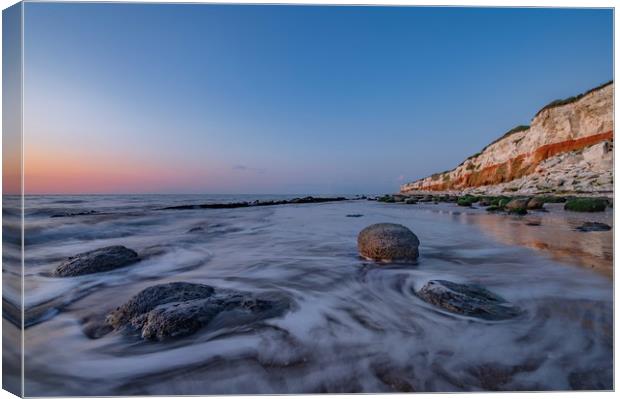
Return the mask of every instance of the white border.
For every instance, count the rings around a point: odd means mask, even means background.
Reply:
[[[211,1],[149,0],[135,0],[134,3],[218,3],[241,4],[304,4],[327,5],[364,5],[387,6],[460,6],[491,7],[570,7],[607,8],[616,6],[616,1],[592,0],[588,1],[578,0],[559,0],[520,1],[506,0],[502,1],[464,0],[441,1],[433,0],[412,1],[400,0],[288,0],[279,2],[275,1],[256,0],[234,1],[229,0]],[[519,398],[525,396],[543,396],[549,398],[587,398],[593,395],[597,397],[616,397],[616,393],[610,392],[595,393],[591,392],[550,392],[548,393],[483,393],[467,394],[468,397],[501,398]],[[620,319],[614,289],[614,349],[618,348],[617,320]],[[361,397],[358,395],[333,395],[303,395],[305,397],[349,399]],[[378,394],[373,397],[396,399],[411,398],[410,394]],[[0,6],[4,9],[16,3],[14,0],[0,0]],[[618,38],[614,22],[614,76],[616,75],[615,48]],[[223,398],[228,399],[247,398],[251,396],[241,396],[230,395],[226,396],[209,396],[213,398]],[[0,391],[0,399],[15,398],[11,394],[5,391]],[[620,383],[618,367],[614,367],[615,383]],[[455,393],[453,394],[439,394],[449,398],[459,396],[465,393]],[[22,212],[22,270],[23,268],[23,210]],[[280,395],[264,395],[260,398],[280,398]],[[438,394],[414,394],[418,397],[423,398]],[[24,13],[22,8],[22,46],[23,44]],[[618,216],[614,209],[614,226],[618,225]],[[614,155],[614,175],[618,168],[617,160]],[[89,1],[61,0],[55,2],[89,2]],[[124,1],[90,1],[94,3],[106,2],[113,3]],[[618,275],[614,273],[614,288],[618,281]],[[23,173],[23,157],[24,151],[22,134],[22,171]],[[23,50],[22,52],[22,93],[23,89]],[[22,130],[23,128],[23,109],[24,99],[22,94]],[[617,243],[617,237],[614,230],[614,250]],[[24,185],[22,172],[22,207]],[[187,396],[168,396],[168,398],[184,398]],[[614,255],[614,271],[616,266],[616,259]],[[138,395],[131,398],[146,398]],[[35,2],[40,0],[25,0],[29,2]],[[0,20],[0,41],[1,39],[1,18]],[[614,193],[617,186],[614,181]],[[0,115],[2,102],[0,98]],[[0,166],[2,155],[0,151]],[[22,375],[22,390],[23,388],[23,373]],[[616,91],[614,103],[617,99]]]

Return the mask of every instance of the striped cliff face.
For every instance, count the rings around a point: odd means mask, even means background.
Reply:
[[[489,191],[500,192],[504,190],[512,192],[551,192],[559,189],[551,180],[542,185],[538,183],[550,175],[556,180],[558,185],[563,186],[560,170],[551,169],[560,167],[573,176],[580,173],[598,172],[612,174],[613,108],[613,82],[593,90],[571,102],[545,107],[535,116],[530,127],[519,127],[488,146],[480,153],[467,159],[455,169],[406,184],[401,187],[402,194],[423,191],[457,192],[462,191]],[[585,150],[596,146],[602,146],[603,152],[601,157],[588,157],[587,162],[583,154]],[[611,191],[612,182],[605,180],[590,188],[594,191]]]

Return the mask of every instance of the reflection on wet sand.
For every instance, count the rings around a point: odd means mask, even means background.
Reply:
[[[494,239],[506,244],[523,246],[549,253],[553,259],[562,262],[567,262],[589,268],[612,279],[613,273],[613,230],[598,232],[582,232],[575,230],[585,222],[596,222],[605,223],[612,226],[613,212],[609,210],[603,213],[595,214],[568,212],[564,211],[561,204],[546,204],[547,212],[537,212],[533,211],[524,216],[519,216],[477,213],[465,215],[465,222],[472,223],[478,225],[483,233]]]

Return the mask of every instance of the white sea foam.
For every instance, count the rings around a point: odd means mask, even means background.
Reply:
[[[376,392],[398,390],[432,391],[611,388],[612,352],[612,283],[603,269],[611,266],[611,232],[583,233],[572,231],[579,217],[555,210],[522,218],[494,215],[449,204],[407,205],[359,201],[234,209],[159,210],[169,205],[240,200],[234,197],[30,197],[27,201],[26,318],[30,323],[26,331],[26,395],[84,395],[342,392]],[[277,291],[290,297],[295,304],[286,315],[246,329],[212,331],[207,328],[187,338],[160,343],[143,342],[116,332],[93,341],[82,332],[84,320],[102,316],[145,287],[169,281],[187,281],[256,292]],[[481,284],[526,311],[517,319],[499,322],[485,322],[445,312],[419,299],[414,292],[431,279]],[[357,257],[356,234],[367,225],[379,222],[398,222],[412,229],[421,241],[419,261],[414,265],[378,265]],[[109,245],[123,245],[135,249],[143,259],[139,263],[111,272],[71,278],[54,278],[49,273],[66,256]],[[564,243],[589,242],[588,248],[574,245],[574,253],[552,239],[542,240],[541,235],[562,235]],[[90,215],[51,218],[54,213],[96,211]],[[542,221],[542,226],[526,226],[529,217]],[[610,212],[594,217],[611,224]],[[594,259],[600,262],[595,270],[583,266]],[[551,243],[538,249],[531,242]],[[352,213],[364,214],[356,219],[345,216]]]

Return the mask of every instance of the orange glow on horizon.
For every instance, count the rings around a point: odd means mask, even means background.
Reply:
[[[208,173],[203,170],[182,170],[172,165],[159,164],[155,165],[139,160],[129,160],[123,155],[112,156],[104,159],[100,156],[89,156],[85,154],[57,154],[53,156],[38,154],[31,152],[27,154],[24,169],[24,193],[29,194],[84,194],[113,193],[155,193],[165,191],[185,190],[199,183],[206,185],[213,182],[218,177],[213,173]]]

